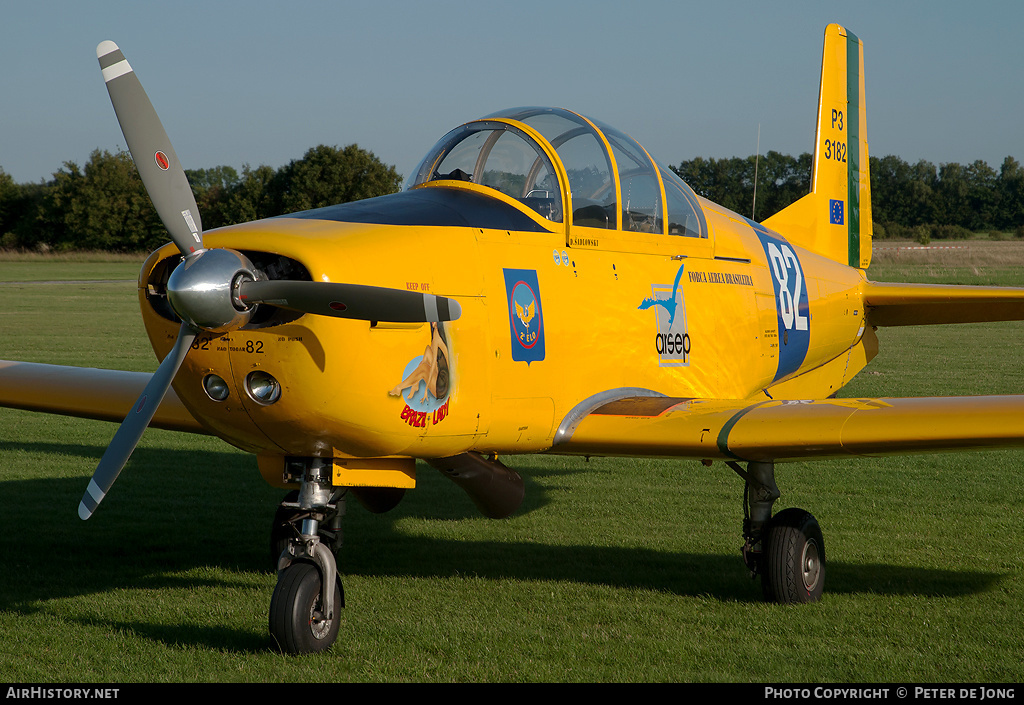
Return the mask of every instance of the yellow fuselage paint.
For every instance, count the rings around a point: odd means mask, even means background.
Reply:
[[[312,456],[345,458],[444,457],[471,450],[507,453],[543,451],[551,447],[558,425],[579,402],[609,390],[640,389],[670,396],[721,399],[766,398],[777,387],[816,397],[829,396],[873,356],[874,345],[864,346],[863,272],[776,240],[779,261],[773,263],[753,223],[724,209],[702,201],[709,232],[707,239],[544,224],[546,232],[512,232],[476,228],[375,225],[281,218],[209,232],[206,246],[277,253],[303,263],[314,280],[341,281],[414,290],[457,299],[463,315],[445,326],[450,371],[445,402],[428,412],[414,409],[424,387],[394,393],[414,361],[432,346],[432,324],[386,324],[305,315],[283,325],[199,336],[173,384],[183,403],[208,429],[234,445],[265,457]],[[146,328],[159,357],[168,354],[179,324],[157,315],[145,298],[151,268],[177,252],[169,245],[150,256],[140,276],[140,297]],[[283,385],[280,400],[265,407],[244,392],[244,378],[255,369],[270,373]],[[216,403],[204,393],[201,381],[212,372],[229,381],[230,395]],[[510,287],[523,272],[538,305],[517,310]],[[795,367],[779,370],[803,318],[806,347]],[[351,484],[396,485],[373,476]],[[801,266],[786,275],[787,251]],[[676,301],[673,324],[668,324],[670,301]],[[781,323],[786,312],[794,335]]]

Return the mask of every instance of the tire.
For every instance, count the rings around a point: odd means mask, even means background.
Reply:
[[[292,654],[316,653],[329,649],[336,640],[340,625],[339,612],[343,605],[340,579],[335,580],[334,599],[335,613],[332,619],[322,619],[319,614],[321,603],[321,580],[318,568],[309,562],[299,562],[293,564],[281,572],[271,600],[269,624],[271,634],[282,652]]]
[[[790,508],[777,513],[769,522],[764,531],[762,561],[762,587],[764,598],[768,601],[784,604],[816,602],[821,598],[824,586],[826,558],[822,533],[818,521],[809,513],[799,508]]]

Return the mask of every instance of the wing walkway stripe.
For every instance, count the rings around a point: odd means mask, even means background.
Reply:
[[[747,407],[734,414],[723,426],[718,435],[717,444],[719,451],[725,455],[737,460],[743,460],[745,459],[731,452],[728,445],[728,437],[732,429],[741,418],[751,411],[770,402],[771,401],[764,401]]]

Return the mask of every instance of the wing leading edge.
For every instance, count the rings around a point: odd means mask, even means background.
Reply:
[[[76,367],[0,360],[0,406],[40,412],[88,418],[121,423],[130,411],[152,376],[150,373]],[[158,428],[204,434],[209,434],[186,409],[172,389],[160,405],[150,425]]]
[[[780,461],[830,457],[873,456],[1015,447],[1024,447],[1024,395],[995,396],[753,401],[635,397],[610,402],[591,412],[558,439],[551,453],[570,454],[672,457],[751,461]]]

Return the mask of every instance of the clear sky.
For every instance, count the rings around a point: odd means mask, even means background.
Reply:
[[[108,38],[119,44],[146,88],[185,167],[283,165],[319,143],[341,146],[358,143],[407,176],[429,147],[453,126],[501,109],[525,104],[567,107],[620,128],[644,144],[658,161],[674,165],[692,157],[750,156],[759,148],[795,155],[812,148],[823,30],[829,21],[845,25],[864,41],[870,153],[939,163],[984,161],[997,170],[1008,154],[1024,162],[1024,1],[769,1],[539,0],[376,0],[372,2],[240,1],[0,1],[0,167],[20,183],[49,179],[66,159],[83,164],[94,149],[116,150],[125,146],[95,59],[95,45]]]

